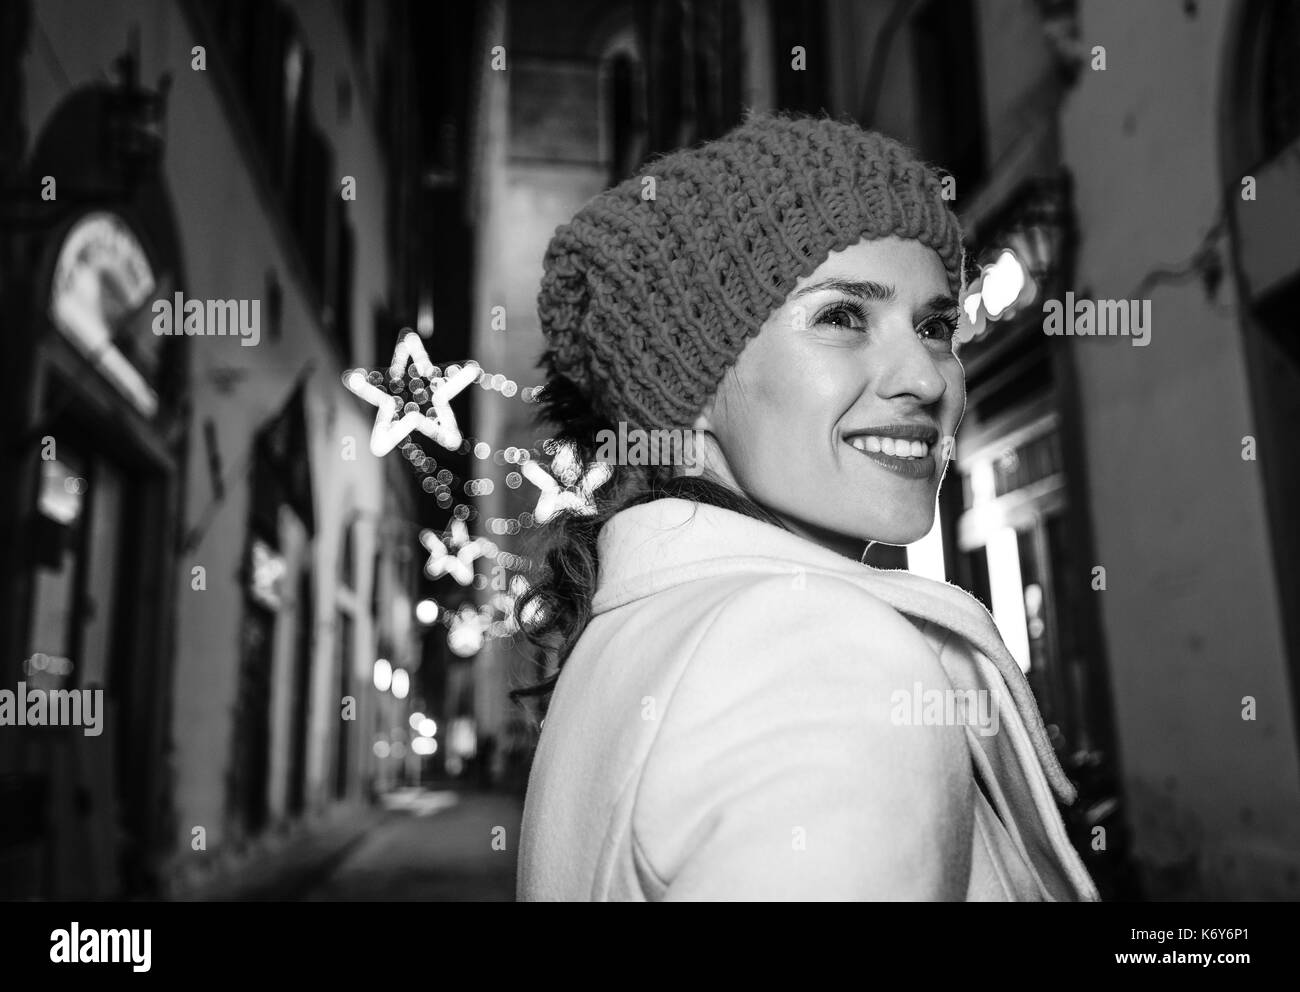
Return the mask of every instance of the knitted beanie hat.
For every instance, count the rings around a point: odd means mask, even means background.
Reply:
[[[959,223],[941,195],[941,179],[897,141],[827,117],[754,115],[719,139],[649,161],[639,173],[590,200],[570,222],[557,228],[546,252],[537,309],[548,346],[539,363],[549,375],[539,398],[541,416],[560,426],[560,436],[577,440],[619,420],[641,430],[689,428],[747,342],[788,295],[798,279],[814,271],[830,254],[862,239],[896,235],[917,240],[934,249],[946,269],[950,290],[957,296],[962,283],[963,250]]]

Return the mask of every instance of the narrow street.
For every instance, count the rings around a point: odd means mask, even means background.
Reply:
[[[386,797],[390,812],[377,826],[356,843],[329,873],[319,878],[300,894],[301,901],[514,901],[516,856],[522,805],[516,797],[507,793],[436,791],[410,789]]]

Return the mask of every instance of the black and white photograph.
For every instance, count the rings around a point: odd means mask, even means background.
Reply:
[[[458,944],[506,919],[464,916],[463,903],[852,903],[877,939],[956,922],[909,903],[1080,903],[1022,917],[961,910],[970,941],[992,926],[1080,975],[1202,970],[1228,983],[1266,960],[1272,907],[1300,901],[1300,1],[1276,0],[0,0],[0,449],[0,910],[27,924],[30,939],[0,938],[4,959],[43,975],[176,979],[232,965],[170,928],[313,927],[323,948],[355,920],[413,977],[412,913]]]

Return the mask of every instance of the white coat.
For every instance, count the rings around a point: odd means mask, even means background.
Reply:
[[[562,671],[543,723],[525,800],[517,882],[519,900],[1097,900],[1096,888],[1067,837],[1054,798],[1073,803],[1075,792],[1057,762],[1026,681],[981,603],[959,588],[902,571],[871,569],[773,525],[727,510],[677,499],[663,499],[621,510],[602,528],[593,616]]]

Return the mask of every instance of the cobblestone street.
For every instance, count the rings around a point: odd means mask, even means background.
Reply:
[[[300,896],[305,901],[514,901],[516,855],[522,806],[515,796],[501,793],[405,790],[386,798],[391,812],[346,853],[328,874],[313,882]]]

